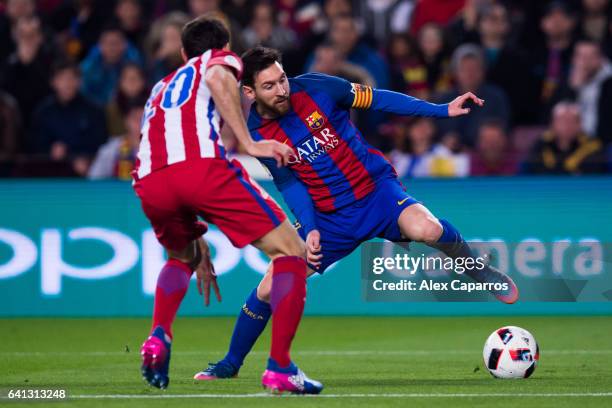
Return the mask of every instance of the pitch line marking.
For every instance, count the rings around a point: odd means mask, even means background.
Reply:
[[[523,398],[542,397],[540,398],[557,397],[612,397],[612,392],[595,392],[591,393],[447,393],[400,393],[378,394],[374,393],[354,394],[326,394],[302,396],[292,396],[288,395],[283,397],[300,398],[390,398],[501,398],[513,398],[511,397]],[[68,399],[201,399],[211,399],[220,398],[222,399],[271,398],[275,397],[267,393],[257,393],[255,394],[162,394],[154,395],[132,394],[86,395],[76,395],[68,396]]]
[[[452,350],[447,349],[443,350],[382,350],[378,351],[374,350],[305,350],[292,352],[292,354],[307,356],[366,356],[370,355],[385,356],[414,356],[445,355],[464,354],[462,355],[480,354],[480,350]],[[6,352],[0,352],[0,356],[13,356],[17,357],[38,356],[104,356],[132,354],[124,351],[76,351],[72,352],[64,351],[47,351],[43,352],[35,351],[8,351]],[[603,355],[612,354],[612,350],[595,350],[579,349],[577,350],[544,350],[543,355]],[[193,356],[215,354],[222,354],[226,351],[213,350],[208,351],[176,351],[172,354],[179,355]],[[268,351],[253,351],[249,354],[256,355],[267,355]]]

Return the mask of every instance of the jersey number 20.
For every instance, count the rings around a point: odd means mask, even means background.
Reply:
[[[190,97],[195,76],[195,68],[191,65],[187,65],[177,72],[172,80],[168,85],[162,97],[161,106],[165,109],[178,108],[184,104]]]

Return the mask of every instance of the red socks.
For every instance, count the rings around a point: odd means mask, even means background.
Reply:
[[[172,337],[171,327],[181,303],[187,291],[191,276],[193,272],[187,264],[175,259],[169,259],[164,266],[158,277],[154,303],[153,321],[152,330],[158,326],[162,327],[167,335]]]
[[[271,296],[272,318],[272,340],[270,357],[281,367],[287,367],[290,363],[290,347],[303,313],[306,295],[306,273],[307,267],[304,259],[296,256],[286,256],[273,259],[273,272]]]

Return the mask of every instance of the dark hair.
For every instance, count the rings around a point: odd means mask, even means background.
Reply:
[[[127,103],[125,111],[123,113],[124,116],[126,116],[132,111],[138,109],[140,110],[143,109],[147,101],[147,97],[145,96],[139,96],[132,100]]]
[[[483,120],[479,125],[479,131],[483,129],[484,128],[494,128],[500,130],[506,135],[506,126],[505,122],[501,119],[496,117],[491,117]]]
[[[117,33],[125,37],[125,34],[120,24],[116,21],[111,21],[105,24],[104,24],[100,32],[100,37],[106,33]]]
[[[148,96],[147,84],[145,72],[141,66],[132,62],[128,62],[121,68],[120,77],[128,69],[133,69],[137,70],[143,81],[143,87],[138,95],[131,97],[125,94],[118,83],[116,88],[115,101],[119,110],[123,114],[127,114],[131,104],[134,103],[144,105]]]
[[[80,77],[81,73],[80,67],[75,63],[69,60],[62,59],[54,62],[51,67],[51,77],[54,77],[63,71],[68,70],[72,71],[74,75]]]
[[[242,80],[242,84],[245,86],[254,87],[255,77],[258,73],[266,69],[277,62],[282,64],[282,58],[281,54],[278,50],[261,46],[256,46],[242,54],[241,58],[243,62],[244,68]]]
[[[192,58],[198,56],[211,49],[222,49],[230,40],[230,33],[224,24],[219,20],[207,15],[203,15],[187,23],[183,28],[181,35],[181,39],[183,47],[188,58]]]
[[[342,13],[337,15],[332,18],[330,23],[330,27],[332,27],[336,22],[345,20],[346,21],[350,21],[350,22],[355,29],[356,27],[356,21],[354,16],[349,13]]]

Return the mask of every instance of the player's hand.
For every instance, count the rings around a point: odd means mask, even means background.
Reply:
[[[308,233],[306,240],[307,252],[307,262],[313,266],[317,269],[319,269],[323,255],[320,253],[322,248],[320,244],[320,234],[318,230],[313,230]]]
[[[247,153],[255,157],[270,157],[276,159],[278,167],[284,166],[288,164],[293,151],[288,145],[272,140],[264,140],[251,143],[247,148],[246,146]]]
[[[212,286],[218,301],[221,302],[222,300],[219,287],[217,281],[217,276],[211,258],[210,250],[207,243],[204,239],[199,239],[198,244],[200,247],[202,258],[200,263],[196,269],[197,283],[198,289],[200,294],[203,295],[205,306],[209,306],[210,302],[210,289],[212,284]]]
[[[478,106],[482,107],[484,104],[484,100],[479,98],[471,92],[468,92],[458,97],[449,103],[448,110],[449,117],[455,117],[465,115],[470,112],[470,108],[463,108],[464,104],[468,101],[472,101]]]

